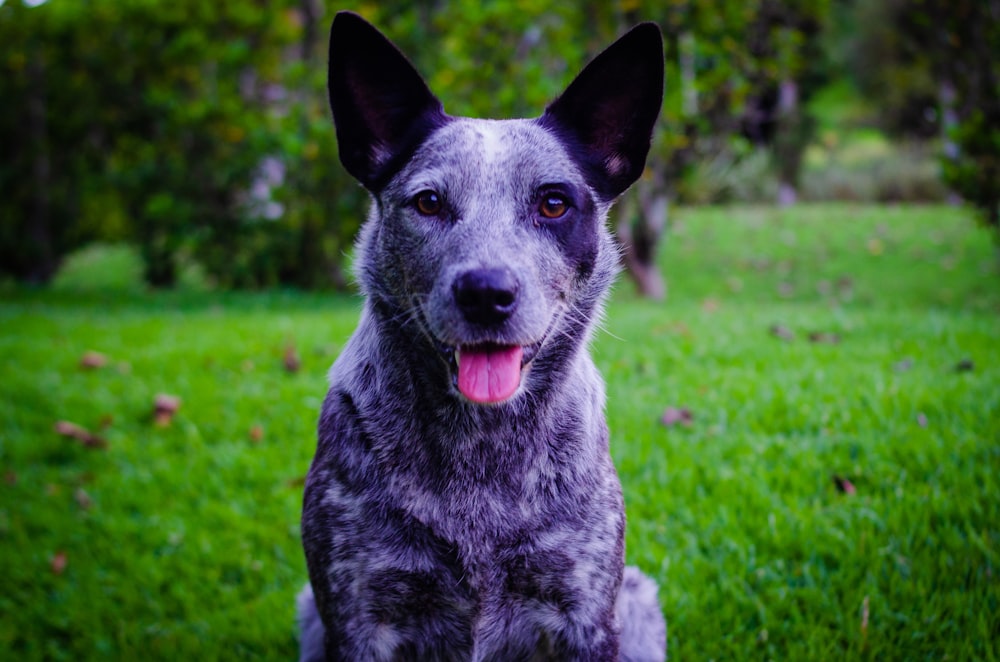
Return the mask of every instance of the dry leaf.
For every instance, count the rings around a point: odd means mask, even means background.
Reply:
[[[264,435],[264,431],[261,425],[255,425],[251,427],[249,434],[251,442],[258,443],[262,440]]]
[[[840,337],[838,334],[830,332],[811,332],[808,337],[809,341],[818,344],[838,344],[840,341]]]
[[[846,276],[837,279],[836,286],[838,294],[842,299],[848,299],[853,297],[854,289],[854,283],[853,278]]]
[[[67,554],[63,551],[57,551],[53,556],[50,563],[51,570],[56,575],[62,575],[66,568],[68,561]]]
[[[83,354],[80,360],[79,366],[84,369],[95,369],[103,367],[108,363],[108,359],[105,355],[95,351],[88,351]]]
[[[833,475],[833,481],[839,492],[849,495],[856,495],[856,489],[852,482],[847,478],[836,475]]]
[[[171,395],[160,393],[155,396],[154,403],[154,421],[156,425],[163,427],[170,426],[174,415],[179,409],[181,402],[180,398]]]
[[[870,616],[870,604],[869,597],[867,594],[863,599],[861,614],[861,629],[862,635],[866,640]]]
[[[772,336],[773,336],[786,341],[790,341],[794,340],[795,336],[794,332],[789,328],[779,324],[771,326],[769,330]]]
[[[297,373],[301,366],[301,361],[297,351],[294,345],[288,345],[285,350],[283,363],[286,371],[290,373]]]
[[[89,510],[93,504],[93,500],[87,492],[81,488],[79,488],[74,492],[74,497],[78,505],[85,510]]]
[[[894,364],[893,369],[897,372],[906,372],[913,368],[914,363],[913,359],[909,358],[906,358]]]
[[[76,424],[68,421],[57,421],[54,427],[56,433],[62,436],[73,438],[78,441],[83,445],[89,448],[101,449],[106,448],[107,443],[103,438]]]
[[[693,413],[687,408],[667,407],[662,415],[660,419],[660,423],[665,426],[670,427],[680,424],[680,425],[689,426],[693,423]]]

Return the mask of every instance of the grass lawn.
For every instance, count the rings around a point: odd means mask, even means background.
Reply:
[[[661,254],[671,293],[664,303],[637,300],[621,282],[593,351],[607,380],[612,444],[629,504],[628,557],[659,580],[673,659],[997,659],[1000,655],[1000,278],[991,238],[961,209],[827,206],[778,209],[745,207],[680,210]],[[5,290],[0,306],[0,658],[21,660],[142,659],[295,659],[294,595],[306,579],[298,532],[301,484],[314,448],[314,428],[328,367],[354,326],[360,301],[348,296],[305,294],[138,293],[126,290],[74,290],[72,278],[47,293]],[[159,392],[180,397],[177,413],[156,421],[152,403]],[[89,431],[70,438],[54,431],[57,421],[73,422]],[[80,367],[87,351],[100,352],[104,365]],[[289,353],[300,368],[285,369]]]

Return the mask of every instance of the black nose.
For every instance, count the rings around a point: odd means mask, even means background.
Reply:
[[[461,273],[455,280],[452,287],[455,303],[468,322],[487,326],[500,324],[513,314],[517,306],[518,284],[516,276],[507,268],[485,268],[471,270]]]

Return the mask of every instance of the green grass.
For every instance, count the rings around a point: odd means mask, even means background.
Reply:
[[[635,299],[626,281],[619,284],[593,352],[607,379],[612,445],[627,497],[629,559],[657,578],[670,630],[671,659],[997,659],[1000,654],[1000,280],[991,239],[960,209],[830,205],[779,210],[747,207],[680,210],[661,254],[671,293],[664,304]],[[357,298],[315,294],[141,293],[141,288],[91,289],[67,286],[52,292],[7,291],[0,302],[0,645],[10,659],[294,659],[293,596],[306,578],[297,530],[303,477],[314,446],[314,426],[325,386],[325,372],[353,327],[359,306]],[[87,448],[52,431],[58,420],[73,421],[103,436],[107,449]],[[152,421],[153,398],[162,391],[182,398],[173,423],[161,428]],[[667,406],[690,408],[692,425],[662,426],[658,419]],[[78,367],[87,350],[101,351],[110,361],[98,370]],[[293,345],[303,364],[296,374],[283,369],[283,355]],[[856,493],[838,491],[833,478],[849,480]],[[835,334],[837,342],[810,342],[808,335]]]

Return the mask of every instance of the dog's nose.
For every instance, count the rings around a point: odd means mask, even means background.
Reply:
[[[457,276],[452,286],[455,303],[468,322],[487,326],[499,324],[511,316],[517,307],[518,283],[516,276],[507,268],[484,268],[466,271]]]

